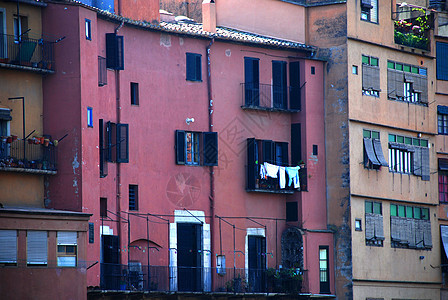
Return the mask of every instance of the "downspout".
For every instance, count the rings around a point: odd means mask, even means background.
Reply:
[[[209,132],[213,132],[213,111],[214,113],[213,106],[212,92],[211,73],[211,66],[210,51],[212,46],[214,42],[214,38],[212,38],[210,42],[206,48],[207,70],[207,91],[209,103],[208,104],[209,126]],[[214,166],[209,166],[210,188],[210,193],[209,197],[210,203],[210,213],[211,217],[210,224],[210,250],[213,258],[214,248],[214,219],[215,215],[214,206],[214,199],[215,195],[214,190],[215,189],[214,184]],[[212,268],[214,263],[212,258],[211,263]],[[211,284],[213,285],[213,275]]]
[[[118,219],[119,220],[118,225],[118,231],[117,233],[119,237],[120,245],[121,245],[122,232],[121,223],[122,225],[121,210],[121,163],[116,163],[116,204]],[[120,70],[115,70],[115,81],[116,103],[116,121],[118,125],[121,120],[120,92]],[[123,20],[120,25],[116,28],[115,28],[114,32],[116,35],[125,22]],[[129,222],[128,224],[128,230],[129,228]],[[121,1],[119,0],[119,5]]]

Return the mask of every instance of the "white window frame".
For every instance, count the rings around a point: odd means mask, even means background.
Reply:
[[[76,267],[78,264],[78,257],[77,232],[75,231],[71,232],[67,231],[58,231],[57,233],[57,248],[59,248],[58,246],[74,246],[75,248],[75,254],[73,255],[60,255],[58,249],[56,249],[57,253],[57,266],[60,267]],[[75,258],[75,262],[73,263],[69,261],[65,261],[65,259],[61,259],[59,258],[66,257],[72,257],[74,256]]]
[[[201,135],[199,132],[185,131],[185,164],[188,165],[199,165],[200,163],[200,139]],[[190,152],[188,150],[188,135],[191,135],[191,156],[192,160],[188,162],[188,156]]]
[[[91,20],[86,18],[85,21],[85,35],[87,40],[92,40],[92,33]]]

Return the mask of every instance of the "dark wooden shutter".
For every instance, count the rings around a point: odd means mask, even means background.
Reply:
[[[293,110],[300,110],[301,108],[301,99],[300,78],[300,63],[298,62],[291,62],[289,65],[289,69],[290,91],[290,99],[289,108]]]
[[[413,174],[417,176],[422,176],[422,164],[421,166],[422,161],[421,156],[422,158],[421,151],[422,148],[418,147],[414,147],[413,160]]]
[[[99,56],[98,57],[98,86],[102,86],[107,85],[107,73],[106,58]]]
[[[273,141],[268,140],[264,140],[262,141],[263,157],[263,162],[267,162],[272,164],[276,163],[274,161],[274,153],[275,153],[274,149],[274,145]]]
[[[448,171],[448,159],[443,159],[439,158],[438,161],[438,169],[442,171]]]
[[[291,165],[293,166],[297,166],[301,160],[301,124],[299,123],[295,123],[291,124]]]
[[[294,201],[296,202],[286,202],[286,222],[294,222],[298,221],[298,202]]]
[[[107,68],[118,70],[124,70],[124,43],[123,36],[118,36],[114,33],[106,33],[106,62]]]
[[[422,180],[425,181],[429,181],[430,179],[430,168],[429,149],[427,148],[421,148],[421,158],[422,176]]]
[[[104,132],[105,130],[104,123],[103,119],[99,119],[99,151],[100,177],[102,178],[107,176],[108,175],[108,171],[106,158],[107,154],[107,147],[104,146]]]
[[[107,122],[106,124],[107,138],[107,161],[112,162],[116,162],[116,153],[117,155],[116,147],[117,139],[116,141],[117,133],[116,128],[116,124],[112,122]]]
[[[436,57],[437,79],[442,80],[448,80],[448,43],[438,42],[436,42]]]
[[[280,108],[285,109],[287,108],[286,104],[287,90],[286,67],[286,62],[282,61],[272,61],[272,69],[273,91],[273,104],[274,108]]]
[[[196,73],[195,79],[199,81],[203,80],[202,79],[202,74],[201,57],[202,59],[201,55],[197,54],[196,56],[195,54],[195,75]]]
[[[370,163],[374,166],[379,166],[381,165],[376,156],[374,150],[373,146],[372,139],[368,138],[364,138],[364,150],[365,150]],[[365,166],[368,167],[369,167],[369,165]]]
[[[395,86],[396,96],[399,97],[404,97],[404,73],[400,71],[396,71],[395,76]]]
[[[218,134],[215,132],[204,132],[203,135],[203,164],[207,166],[217,166],[218,164]]]
[[[428,103],[428,94],[427,81],[427,77],[420,75],[414,75],[412,76],[413,82],[413,90],[420,93],[420,102],[423,103]]]
[[[244,63],[245,81],[244,86],[245,106],[259,106],[259,59],[246,57],[244,59]]]
[[[257,176],[258,167],[257,156],[257,147],[256,145],[257,141],[253,138],[248,138],[247,141],[247,188],[250,189],[254,189]]]
[[[373,148],[379,163],[383,166],[388,166],[388,164],[383,154],[381,143],[379,139],[374,139],[372,140]]]
[[[371,5],[371,0],[361,0],[361,7],[369,9],[373,8],[372,3]]]
[[[176,130],[175,135],[175,146],[176,160],[176,164],[182,165],[185,164],[185,131],[180,130]]]
[[[196,66],[196,59],[193,53],[186,53],[186,79],[189,80],[195,80]]]
[[[128,163],[129,161],[129,128],[128,124],[123,124],[119,123],[121,124],[117,124],[117,148],[116,146],[117,154],[117,163]]]
[[[287,166],[289,165],[288,148],[288,143],[281,143],[282,153],[282,166]]]
[[[388,89],[387,87],[388,98],[392,99],[396,99],[396,83],[395,85],[396,79],[395,79],[397,71],[390,69],[388,69],[387,76],[387,83]]]

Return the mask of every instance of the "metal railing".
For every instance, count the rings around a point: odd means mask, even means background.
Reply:
[[[306,282],[306,273],[294,276],[284,276],[290,272],[273,271],[269,269],[207,268],[156,266],[131,265],[111,264],[101,263],[101,289],[106,290],[132,290],[136,291],[183,292],[224,293],[274,293],[297,294],[308,289],[302,287],[302,282]]]
[[[282,193],[291,193],[294,191],[307,191],[307,168],[303,167],[298,171],[299,178],[300,188],[295,188],[293,182],[289,187],[289,179],[287,174],[285,174],[285,178],[286,182],[285,188],[280,188],[279,178],[274,178],[268,177],[264,179],[260,177],[260,164],[256,164],[251,166],[246,166],[246,173],[247,177],[246,182],[246,187],[248,191],[266,191]]]
[[[31,67],[48,70],[54,70],[54,42],[46,41],[42,39],[38,39],[28,38],[26,35],[19,37],[12,35],[0,34],[0,63]]]
[[[251,83],[241,83],[242,91],[242,107],[247,108],[271,110],[288,111],[294,112],[296,111],[300,111],[301,107],[301,98],[300,87],[286,86],[280,86],[267,84]]]
[[[50,144],[46,146],[42,144],[31,144],[27,142],[24,143],[23,140],[19,140],[8,142],[2,140],[0,143],[0,168],[16,168],[40,170],[53,171],[57,171],[57,154],[56,147]]]

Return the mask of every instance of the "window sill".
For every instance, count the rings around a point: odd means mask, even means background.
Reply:
[[[300,191],[298,190],[278,190],[262,189],[256,188],[254,189],[246,189],[246,192],[259,192],[263,193],[280,194],[294,194],[295,191]]]
[[[200,79],[201,80],[195,79],[186,79],[186,81],[195,82],[201,82],[204,80]]]
[[[248,110],[265,111],[276,112],[295,113],[301,111],[299,110],[290,109],[278,108],[269,107],[253,106],[249,106],[243,105],[240,107],[244,110]]]
[[[5,167],[0,167],[0,172],[8,172],[27,173],[33,174],[52,175],[56,175],[57,173],[57,171],[50,170],[32,169],[23,168]]]
[[[404,103],[416,105],[427,107],[428,107],[428,104],[427,103],[415,102],[411,102],[397,99],[389,98],[388,99],[388,100],[393,101]]]
[[[372,24],[379,25],[379,23],[377,22],[372,22],[374,21],[367,20],[360,18],[360,21],[366,22]]]

